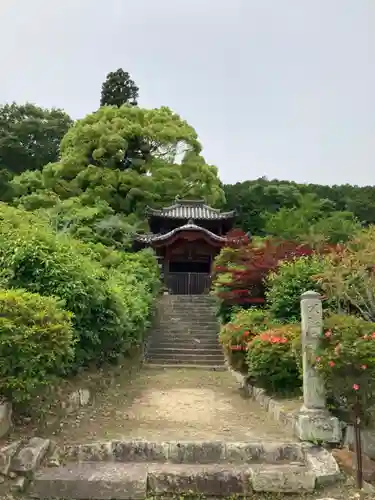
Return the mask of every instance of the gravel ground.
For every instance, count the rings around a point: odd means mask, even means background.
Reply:
[[[229,441],[244,440],[266,440],[293,441],[292,435],[265,412],[258,403],[242,397],[235,381],[227,371],[219,372],[196,369],[162,369],[144,368],[141,372],[119,376],[115,384],[98,395],[92,405],[84,408],[77,414],[65,418],[54,438],[64,442],[85,442],[125,438],[140,438],[152,440],[225,440]]]

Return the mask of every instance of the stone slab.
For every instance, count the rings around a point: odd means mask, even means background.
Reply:
[[[0,474],[4,475],[8,475],[10,471],[11,465],[13,458],[17,453],[21,445],[21,441],[16,441],[1,448],[0,451]]]
[[[145,499],[147,495],[147,468],[143,465],[137,464],[101,463],[72,464],[59,468],[50,468],[41,470],[36,473],[28,493],[33,498],[45,499],[58,498],[84,500],[132,500]]]
[[[131,441],[113,441],[111,446],[114,460],[121,462],[156,462],[168,460],[169,452],[169,443],[159,442],[154,442],[139,440],[135,440]]]
[[[157,496],[162,495],[173,495],[194,494],[211,496],[216,497],[228,497],[232,495],[246,495],[251,489],[250,478],[253,470],[248,466],[203,465],[161,464],[149,467],[148,478],[148,494]]]
[[[50,445],[50,440],[41,438],[35,437],[29,440],[25,447],[22,447],[17,454],[12,460],[11,465],[11,470],[17,473],[24,474],[28,474],[33,472],[40,464],[46,455],[49,449]]]
[[[64,459],[69,462],[77,461],[82,462],[106,461],[127,462],[153,462],[162,463],[169,462],[178,464],[182,463],[186,464],[235,463],[262,463],[271,464],[283,462],[299,462],[305,459],[301,443],[279,442],[240,442],[204,441],[185,441],[155,442],[140,440],[121,441],[97,442],[86,444],[66,445],[63,452]]]
[[[317,411],[301,410],[297,417],[296,428],[297,435],[301,441],[309,441],[314,443],[318,442],[331,443],[335,444],[341,442],[342,436],[342,428],[340,422],[337,418],[332,416],[327,411]]]
[[[317,486],[323,486],[337,482],[340,479],[341,475],[339,467],[332,453],[325,449],[319,446],[307,445],[304,447],[305,455],[305,461],[308,468],[313,471],[316,477]]]
[[[362,429],[361,432],[362,449],[364,454],[368,455],[371,459],[375,460],[375,429]],[[352,425],[348,425],[346,429],[345,436],[344,445],[348,447],[352,450],[354,449],[355,441],[354,432],[354,428]]]
[[[263,492],[276,493],[280,492],[285,493],[295,493],[310,492],[314,491],[316,483],[316,478],[313,472],[303,467],[293,466],[288,465],[286,466],[273,466],[259,467],[258,469],[254,469],[251,477],[252,487],[255,492]]]
[[[0,402],[0,438],[4,436],[8,433],[12,426],[12,405],[8,402]]]

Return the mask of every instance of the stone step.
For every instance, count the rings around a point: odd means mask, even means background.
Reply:
[[[224,358],[211,358],[209,357],[198,359],[194,357],[173,357],[166,355],[155,356],[147,355],[147,362],[151,364],[154,363],[162,365],[181,365],[206,366],[225,366]]]
[[[303,463],[305,456],[304,445],[298,442],[268,441],[260,441],[256,440],[235,442],[227,441],[183,441],[152,441],[140,439],[116,440],[111,441],[67,444],[62,450],[64,458],[67,462],[91,462],[104,461],[128,463],[134,462],[188,464],[214,464],[221,463],[240,464],[265,463],[270,464],[293,463]]]
[[[155,332],[151,338],[154,339],[169,341],[173,342],[174,341],[200,342],[214,342],[219,343],[218,334],[216,333],[200,332],[185,332],[187,333],[175,332],[164,331],[162,332]]]
[[[30,494],[33,498],[46,499],[61,498],[83,500],[88,499],[99,500],[142,500],[155,496],[191,495],[214,497],[229,497],[235,495],[247,496],[254,492],[271,492],[298,493],[311,492],[315,489],[316,475],[306,467],[299,465],[237,465],[213,464],[209,465],[195,464],[175,464],[97,463],[71,463],[63,467],[43,469],[37,472],[31,485]]]
[[[186,364],[178,363],[180,364],[166,363],[166,364],[148,360],[145,360],[145,367],[152,369],[156,369],[171,370],[176,369],[183,370],[187,369],[188,370],[192,369],[198,370],[203,371],[201,370],[208,371],[226,371],[227,369],[226,364],[214,365],[198,365]]]
[[[209,342],[204,343],[194,342],[190,340],[188,341],[181,341],[175,342],[177,341],[169,342],[163,341],[157,342],[154,338],[153,341],[149,344],[148,349],[178,349],[176,350],[192,349],[195,351],[200,350],[205,352],[211,350],[215,351],[222,352],[221,345],[217,341],[209,343]]]
[[[214,332],[218,333],[220,329],[217,325],[211,324],[213,325],[208,325],[191,322],[159,322],[154,329],[158,331],[175,331],[186,332],[191,331]]]
[[[176,337],[185,338],[216,338],[216,340],[219,336],[219,332],[212,330],[197,330],[193,329],[185,330],[179,330],[175,328],[173,329],[154,330],[154,335],[157,336],[167,337],[168,336],[172,338]]]
[[[178,348],[172,345],[166,347],[159,347],[161,346],[155,347],[151,346],[148,351],[149,354],[156,355],[162,354],[173,355],[178,355],[201,356],[201,355],[205,356],[209,356],[216,355],[222,357],[223,355],[222,351],[218,348],[210,348],[204,349],[196,347],[197,348],[189,348],[185,347],[181,348]]]
[[[219,330],[219,326],[217,322],[212,322],[202,321],[202,319],[195,320],[191,318],[186,318],[185,320],[179,319],[169,320],[164,318],[159,320],[158,324],[162,327],[168,328],[169,327],[190,328],[195,327],[193,328],[205,329],[209,328],[212,329]]]
[[[196,360],[207,359],[224,359],[224,355],[222,351],[216,349],[213,353],[208,353],[204,350],[200,351],[191,349],[191,350],[186,349],[180,350],[175,350],[169,349],[167,350],[163,350],[159,353],[154,351],[151,351],[155,358],[160,356],[165,357],[172,358],[177,357],[181,359],[185,359],[188,360],[192,359]],[[151,354],[149,350],[148,352],[149,356]]]

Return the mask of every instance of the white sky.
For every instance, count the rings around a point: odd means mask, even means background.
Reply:
[[[375,184],[375,0],[63,0],[1,0],[0,7],[0,103],[30,101],[42,106],[62,107],[76,119],[98,108],[101,84],[107,73],[120,67],[129,72],[140,88],[140,105],[151,107],[168,105],[195,127],[202,141],[207,161],[218,166],[223,182],[233,182],[265,176],[275,178],[329,184],[338,183]]]

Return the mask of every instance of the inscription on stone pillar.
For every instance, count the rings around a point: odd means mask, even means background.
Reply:
[[[319,374],[315,369],[314,364],[316,353],[323,327],[323,316],[321,299],[319,294],[313,291],[307,291],[301,297],[301,331],[303,371],[303,399],[304,403],[299,415],[297,423],[297,432],[300,439],[312,441],[319,440],[327,442],[336,443],[340,441],[341,437],[341,430],[338,419],[330,415],[326,408],[326,397],[324,383]]]

